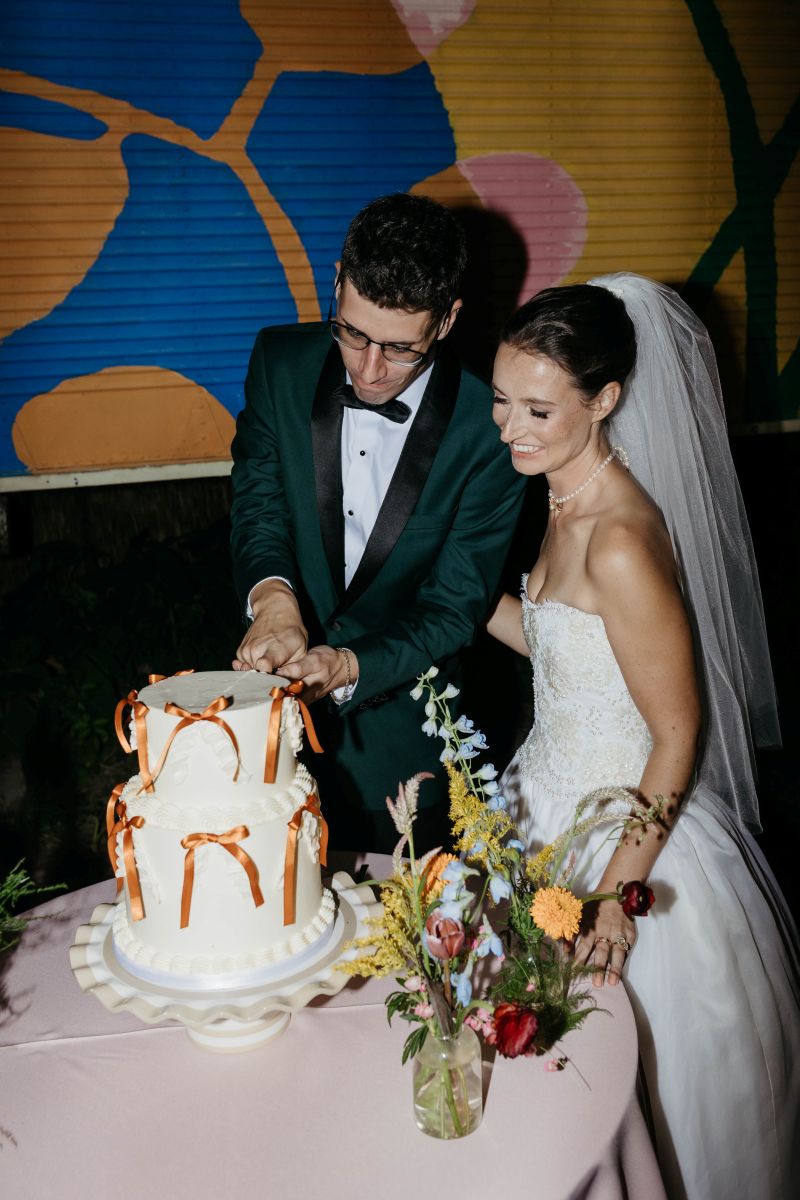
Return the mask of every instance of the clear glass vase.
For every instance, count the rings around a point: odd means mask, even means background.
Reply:
[[[458,1035],[453,1037],[439,1037],[430,1033],[413,1061],[413,1091],[415,1120],[418,1128],[430,1136],[445,1139],[464,1137],[478,1127],[482,1116],[482,1093],[481,1048],[477,1034],[465,1025]]]

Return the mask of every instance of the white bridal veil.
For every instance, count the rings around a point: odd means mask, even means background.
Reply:
[[[698,768],[697,785],[722,800],[749,828],[759,828],[753,747],[780,742],[777,708],[756,565],[745,511],[729,448],[725,415],[714,352],[706,328],[672,289],[633,274],[619,273],[591,279],[589,283],[606,288],[622,299],[635,327],[638,359],[609,423],[609,441],[627,450],[632,473],[660,508],[668,527],[683,580],[684,593],[693,626],[704,701],[704,743]]]

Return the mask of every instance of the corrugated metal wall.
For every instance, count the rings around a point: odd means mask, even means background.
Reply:
[[[326,309],[335,261],[349,217],[374,194],[417,188],[465,209],[482,274],[473,307],[486,328],[519,298],[548,283],[629,268],[684,287],[716,337],[733,422],[784,422],[798,416],[797,35],[790,6],[775,0],[655,0],[632,6],[609,0],[427,0],[279,4],[269,0],[6,0],[0,16],[0,272],[0,475],[224,460],[251,344],[261,324],[314,318]]]

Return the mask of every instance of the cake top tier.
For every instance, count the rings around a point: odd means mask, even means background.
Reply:
[[[232,702],[226,712],[262,706],[269,700],[272,687],[285,687],[289,682],[286,678],[254,671],[232,671],[211,671],[172,676],[145,687],[139,692],[139,699],[150,709],[163,710],[167,703],[172,703],[191,712],[203,711],[221,696],[230,697]]]

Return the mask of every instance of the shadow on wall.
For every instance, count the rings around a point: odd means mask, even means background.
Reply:
[[[452,210],[465,232],[468,251],[468,264],[463,287],[464,308],[457,321],[452,335],[454,347],[465,364],[483,378],[490,378],[494,356],[502,327],[518,306],[519,294],[528,270],[528,255],[523,239],[511,223],[499,213],[471,206],[459,206]]]

